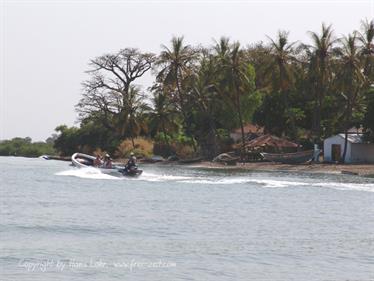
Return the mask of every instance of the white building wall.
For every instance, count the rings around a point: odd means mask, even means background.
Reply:
[[[339,144],[341,147],[341,157],[343,156],[344,150],[344,138],[338,135],[334,136],[333,136],[324,140],[324,161],[332,161],[332,145],[335,144]],[[349,141],[347,145],[346,162],[349,163],[352,161],[351,156],[351,144]]]
[[[374,144],[352,144],[352,162],[361,162],[374,163]]]

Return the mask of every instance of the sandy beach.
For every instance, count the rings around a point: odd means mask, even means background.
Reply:
[[[223,164],[211,162],[206,161],[206,162],[195,163],[189,165],[194,167],[209,168],[242,169],[257,171],[295,171],[317,173],[322,173],[349,174],[363,176],[374,177],[374,164],[338,164],[324,163],[302,164],[294,165],[284,164],[269,162],[241,163],[234,166],[223,165]]]

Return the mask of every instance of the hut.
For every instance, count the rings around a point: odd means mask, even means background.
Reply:
[[[260,136],[248,142],[245,146],[247,150],[274,153],[279,153],[296,152],[300,146],[299,145],[288,140],[284,139],[269,134],[265,134],[267,135]]]
[[[347,140],[347,149],[345,161],[347,163],[374,163],[374,143],[368,143],[364,141],[364,134],[355,132],[349,132]],[[330,137],[324,140],[324,161],[331,162],[340,162],[343,156],[345,139],[345,133],[341,133]]]
[[[264,128],[257,125],[251,124],[252,123],[248,123],[242,128],[244,129],[245,139],[247,141],[249,141],[263,135],[264,129]],[[241,128],[238,128],[231,131],[230,136],[232,140],[236,143],[241,141],[242,139],[242,135]]]

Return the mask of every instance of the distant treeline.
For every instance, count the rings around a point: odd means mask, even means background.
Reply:
[[[57,154],[53,146],[53,141],[54,140],[50,139],[46,142],[32,142],[32,139],[28,137],[22,138],[17,137],[10,140],[6,140],[0,141],[0,156],[16,156],[33,157],[37,157],[45,154],[48,155],[52,155]]]
[[[369,140],[374,140],[374,21],[364,20],[358,29],[340,38],[336,37],[332,26],[322,25],[318,32],[307,32],[311,39],[310,45],[299,42],[289,42],[289,32],[279,31],[276,37],[244,47],[226,38],[219,39],[210,46],[192,46],[185,43],[183,37],[174,37],[168,46],[162,45],[161,54],[144,53],[136,49],[126,48],[114,53],[107,53],[90,61],[88,71],[89,78],[83,82],[82,98],[76,107],[79,114],[80,127],[60,126],[56,129],[60,134],[55,143],[56,149],[63,154],[70,154],[77,150],[91,152],[99,148],[112,153],[118,152],[121,142],[130,142],[133,150],[137,148],[136,139],[140,137],[150,140],[158,153],[166,155],[175,153],[198,154],[210,158],[230,147],[229,132],[235,128],[242,128],[248,121],[264,127],[266,132],[304,143],[321,143],[324,138],[333,134],[346,131],[353,126],[363,127]],[[149,89],[142,89],[135,83],[149,70],[154,76],[154,83]],[[245,139],[244,132],[241,139],[244,145]]]

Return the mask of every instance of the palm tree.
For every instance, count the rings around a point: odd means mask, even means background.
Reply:
[[[183,45],[183,37],[173,37],[171,41],[171,49],[164,45],[162,45],[162,51],[156,64],[161,67],[161,69],[157,76],[158,81],[160,81],[166,86],[172,89],[172,101],[174,101],[176,106],[183,116],[185,126],[186,134],[191,136],[191,130],[188,121],[187,94],[184,89],[184,83],[186,78],[192,74],[193,63],[197,58],[197,52],[189,45]],[[196,150],[195,145],[194,148]]]
[[[221,37],[219,41],[215,41],[215,45],[213,48],[215,52],[218,59],[219,60],[224,62],[229,54],[231,50],[231,48],[230,39],[227,37]]]
[[[347,152],[348,132],[350,126],[351,126],[353,110],[358,104],[363,87],[365,82],[365,78],[363,74],[363,68],[360,59],[359,52],[360,50],[357,44],[357,35],[354,33],[340,39],[341,47],[338,53],[341,63],[340,70],[337,76],[339,87],[346,104],[344,120],[345,132],[345,140],[342,161],[345,162],[346,152]]]
[[[233,100],[237,110],[238,118],[241,129],[242,139],[242,148],[244,149],[245,144],[245,140],[244,127],[242,113],[240,98],[243,93],[243,89],[242,85],[247,79],[248,81],[246,70],[246,66],[242,59],[240,45],[237,41],[233,46],[229,56],[229,63],[227,66],[229,69],[228,75],[230,83],[230,88],[233,92]]]
[[[123,123],[124,121],[124,126],[122,126],[122,136],[126,133],[130,136],[132,143],[134,149],[135,147],[134,138],[139,135],[141,131],[147,131],[147,126],[145,117],[146,113],[150,110],[149,106],[144,102],[144,95],[141,94],[139,88],[131,85],[127,96],[124,100],[125,103],[123,107],[125,109],[121,112]]]
[[[157,132],[162,132],[164,139],[165,144],[169,144],[167,136],[170,131],[174,131],[178,128],[175,108],[171,104],[169,99],[163,89],[162,85],[156,85],[152,88],[153,92],[153,96],[152,101],[153,107],[149,114],[150,120],[150,126]]]
[[[230,44],[228,39],[223,37],[216,45],[214,49],[215,49],[217,60],[217,75],[219,78],[216,87],[223,97],[229,101],[233,105],[236,110],[238,121],[240,125],[242,138],[242,152],[244,151],[245,141],[243,118],[243,114],[241,106],[241,97],[245,94],[250,92],[254,86],[250,83],[254,83],[249,76],[249,65],[245,60],[244,52],[240,47],[239,41],[233,44]]]
[[[311,89],[314,93],[315,99],[313,128],[316,133],[318,139],[320,139],[321,133],[321,114],[325,97],[332,78],[331,62],[332,60],[333,46],[336,41],[333,34],[333,30],[331,25],[327,26],[322,24],[321,34],[309,31],[313,44],[312,46],[307,46],[311,49],[310,54],[309,73],[312,89]]]
[[[362,44],[361,49],[361,55],[364,61],[364,75],[368,78],[367,80],[369,84],[373,82],[374,76],[373,78],[374,70],[374,20],[371,20],[370,23],[367,19],[361,23],[362,27],[362,33],[358,33],[358,39],[361,43]]]
[[[221,109],[218,104],[220,100],[215,86],[216,78],[216,66],[214,57],[210,54],[208,50],[203,50],[203,55],[199,64],[200,66],[198,71],[191,80],[190,85],[191,96],[193,97],[193,105],[196,110],[197,120],[195,121],[198,129],[200,142],[203,153],[209,158],[216,156],[217,150],[217,141],[216,137],[217,133],[216,128],[216,122],[214,114]]]
[[[272,59],[270,63],[266,72],[268,73],[271,72],[272,76],[273,86],[273,90],[280,92],[283,98],[284,115],[288,115],[288,98],[290,90],[293,88],[293,70],[292,63],[295,63],[294,51],[293,47],[296,42],[290,43],[288,39],[289,32],[283,31],[279,31],[276,40],[269,37],[271,50],[270,53]]]

